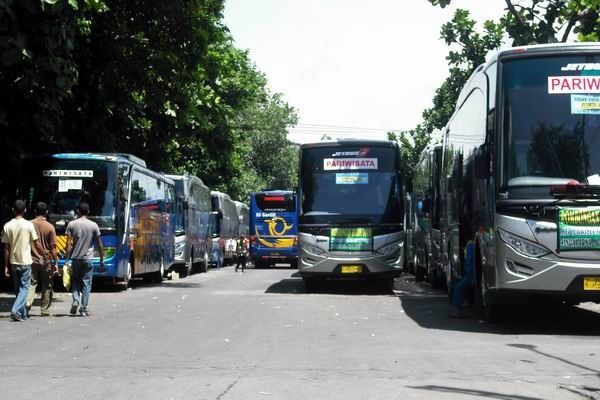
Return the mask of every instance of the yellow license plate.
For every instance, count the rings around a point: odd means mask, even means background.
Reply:
[[[584,277],[583,285],[583,289],[585,290],[594,291],[600,291],[600,277]]]
[[[342,266],[341,267],[341,272],[350,274],[351,273],[361,273],[362,271],[362,266],[360,265],[344,265]]]

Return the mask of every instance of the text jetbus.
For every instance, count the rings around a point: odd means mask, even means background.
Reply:
[[[291,191],[265,191],[251,194],[250,211],[250,254],[256,268],[271,266],[277,263],[289,263],[291,267],[297,267],[297,229],[296,195]]]
[[[400,179],[400,156],[397,144],[387,141],[340,140],[336,141],[302,145],[300,149],[299,204],[299,273],[303,277],[307,290],[311,290],[316,279],[330,277],[379,278],[390,289],[403,267],[403,246],[404,232],[403,197]]]
[[[494,319],[501,304],[526,302],[532,297],[549,296],[571,303],[589,300],[600,302],[600,46],[596,43],[572,43],[520,47],[501,51],[477,68],[461,92],[455,112],[447,126],[444,139],[443,206],[443,250],[449,288],[462,275],[465,247],[470,240],[474,242],[476,303],[489,319]]]
[[[173,264],[175,228],[173,214],[175,190],[173,181],[147,168],[144,161],[132,155],[118,154],[89,154],[56,154],[51,156],[31,158],[24,161],[20,181],[19,197],[25,200],[29,210],[33,210],[37,202],[42,201],[48,203],[48,220],[56,227],[58,251],[61,256],[60,265],[64,265],[66,239],[65,230],[68,222],[76,218],[76,210],[81,201],[87,202],[91,208],[88,218],[99,225],[105,253],[104,267],[100,267],[97,254],[93,261],[95,278],[104,278],[113,283],[128,284],[132,276],[141,275],[155,281],[162,281],[165,271]]]

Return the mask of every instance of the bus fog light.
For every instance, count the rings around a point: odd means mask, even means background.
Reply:
[[[498,229],[498,233],[502,241],[509,245],[512,249],[521,254],[526,256],[533,257],[541,257],[550,253],[550,251],[544,247],[531,241],[527,240],[515,235],[509,233],[501,229]]]
[[[511,260],[506,260],[506,266],[509,271],[516,273],[518,273],[518,271],[513,261]]]

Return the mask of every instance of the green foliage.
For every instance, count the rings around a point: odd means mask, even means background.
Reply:
[[[236,48],[226,26],[222,24],[224,0],[159,1],[155,0],[0,0],[0,94],[0,130],[9,155],[0,161],[0,182],[9,185],[20,156],[60,151],[129,152],[145,159],[150,167],[163,171],[188,172],[200,176],[210,187],[228,192],[234,197],[248,198],[250,191],[269,185],[294,186],[296,154],[286,139],[286,128],[296,122],[296,111],[275,95],[269,94],[266,78],[249,59],[247,52]],[[259,158],[268,155],[268,162]]]
[[[414,176],[414,172],[419,161],[422,152],[431,141],[430,131],[426,130],[422,125],[418,125],[415,129],[405,132],[395,133],[397,132],[388,132],[388,140],[394,141],[398,142],[401,158],[401,169],[404,181],[410,186]]]

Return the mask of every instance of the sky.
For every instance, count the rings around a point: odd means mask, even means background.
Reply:
[[[454,0],[451,7],[442,8],[432,6],[427,0],[226,0],[224,21],[230,30],[237,46],[249,50],[250,57],[267,78],[271,92],[283,94],[286,101],[298,111],[299,124],[290,130],[289,139],[299,143],[319,141],[325,133],[331,137],[387,138],[386,132],[392,130],[407,130],[415,127],[421,120],[422,111],[431,106],[435,91],[446,78],[448,69],[446,58],[449,49],[439,37],[442,24],[450,20],[456,8],[467,8],[476,20],[482,22],[486,19],[499,19],[505,7],[505,0]]]

